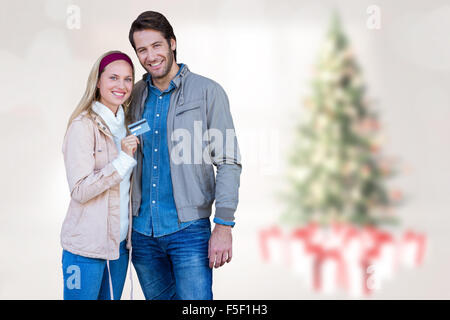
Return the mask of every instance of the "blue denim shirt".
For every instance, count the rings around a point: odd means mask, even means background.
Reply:
[[[173,189],[170,170],[170,160],[167,142],[167,115],[170,104],[170,97],[175,86],[172,80],[167,90],[163,92],[153,85],[149,74],[146,80],[149,87],[149,92],[142,117],[147,120],[151,130],[143,134],[142,191],[142,195],[139,216],[133,218],[133,228],[135,231],[148,236],[158,237],[170,234],[185,228],[195,221],[179,222],[173,194]],[[179,67],[181,71],[182,63]]]

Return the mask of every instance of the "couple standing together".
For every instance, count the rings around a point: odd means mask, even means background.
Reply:
[[[147,72],[134,86],[134,68],[131,59],[120,51],[111,51],[101,56],[92,68],[84,95],[70,118],[63,144],[63,152],[71,199],[61,232],[64,299],[120,299],[128,269],[133,264],[146,299],[171,299],[212,300],[212,268],[219,268],[232,259],[232,238],[231,229],[234,225],[234,214],[237,208],[241,169],[240,156],[227,96],[220,84],[191,72],[185,64],[176,62],[176,39],[171,25],[162,14],[151,11],[143,12],[132,24],[129,33],[129,40],[141,64]],[[136,137],[128,132],[127,125],[144,119],[148,122],[150,130]],[[215,199],[214,229],[211,233],[210,216]],[[200,147],[201,161],[191,161],[192,155],[198,155]]]

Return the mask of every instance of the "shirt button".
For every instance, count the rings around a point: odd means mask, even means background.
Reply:
[[[157,166],[154,166],[154,169],[157,169]]]
[[[155,204],[155,200],[153,200],[152,203]]]
[[[156,114],[157,117],[159,117],[159,114]]]
[[[158,134],[158,130],[156,130],[155,133]]]
[[[153,184],[153,187],[156,187],[156,184]]]
[[[159,96],[159,99],[162,99],[162,96]]]
[[[159,149],[154,149],[155,152],[159,151],[157,150]]]

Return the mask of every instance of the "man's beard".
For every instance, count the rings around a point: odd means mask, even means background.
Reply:
[[[157,79],[161,79],[167,76],[170,71],[174,61],[173,55],[169,47],[168,55],[167,53],[166,60],[166,66],[161,75],[153,75],[150,71],[152,78]]]

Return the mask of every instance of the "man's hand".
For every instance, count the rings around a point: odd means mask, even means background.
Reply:
[[[226,264],[225,262],[229,263],[232,258],[232,241],[231,226],[216,224],[212,232],[209,242],[208,254],[209,260],[209,266],[211,269],[214,265],[216,269]]]

